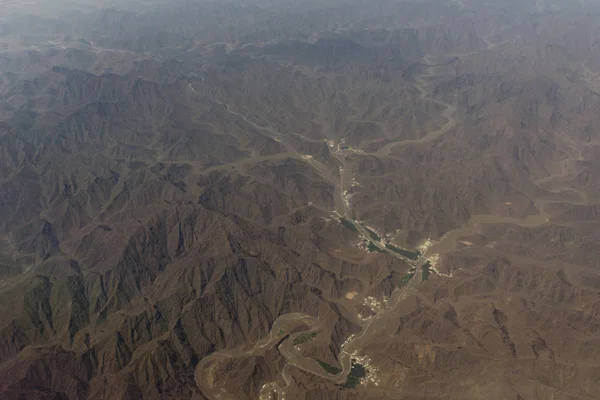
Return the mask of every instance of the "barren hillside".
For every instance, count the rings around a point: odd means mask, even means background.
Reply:
[[[79,2],[6,2],[0,5],[0,399],[328,399],[557,399],[600,399],[600,71],[600,2],[561,0],[387,0],[265,1]]]

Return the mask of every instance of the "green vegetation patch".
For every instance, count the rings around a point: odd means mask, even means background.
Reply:
[[[277,337],[281,337],[281,336],[285,335],[286,331],[285,330],[280,328],[278,331],[277,336]]]
[[[423,264],[421,268],[422,270],[422,280],[427,281],[431,272],[431,264],[429,261],[424,264]]]
[[[367,245],[367,250],[370,252],[386,253],[385,251],[381,249],[371,241],[369,241]]]
[[[333,366],[321,360],[317,360],[317,361],[322,368],[328,373],[332,375],[336,375],[343,371],[342,370],[342,369]]]
[[[415,274],[411,272],[407,274],[402,277],[398,286],[401,288],[407,285],[413,277]]]
[[[363,225],[364,229],[368,232],[370,236],[373,240],[378,242],[381,241],[381,238],[373,231]]]
[[[294,346],[306,343],[311,341],[315,338],[318,333],[318,330],[314,332],[304,333],[294,338],[293,343]]]
[[[405,257],[412,260],[417,260],[422,254],[419,250],[414,251],[406,250],[398,247],[388,242],[384,245],[388,250],[392,251]]]
[[[348,150],[350,147],[346,145],[344,145],[339,147],[341,148],[339,149],[344,150]]]
[[[352,366],[345,383],[340,386],[347,389],[351,388],[355,388],[366,375],[367,371],[362,364],[356,362],[356,359],[352,359]]]
[[[358,231],[355,225],[351,222],[345,218],[340,218],[340,221],[343,226],[348,229],[356,233],[358,233]]]

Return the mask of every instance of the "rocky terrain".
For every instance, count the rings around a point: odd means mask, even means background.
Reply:
[[[0,7],[0,399],[328,399],[600,399],[600,63],[600,2],[565,0],[377,0],[367,5],[356,0],[290,1],[69,1],[6,1]]]

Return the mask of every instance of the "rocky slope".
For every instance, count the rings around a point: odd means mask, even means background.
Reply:
[[[600,8],[593,2],[507,1],[377,1],[369,8],[356,1],[301,2],[199,2],[180,0],[169,3],[42,4],[10,3],[0,5],[0,365],[0,399],[384,399],[594,399],[600,397],[598,240],[600,236],[597,171],[600,60],[597,56]]]

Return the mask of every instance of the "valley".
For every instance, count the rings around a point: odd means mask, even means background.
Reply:
[[[452,400],[599,399],[600,219],[599,151],[600,99],[596,89],[599,74],[600,5],[592,1],[412,1],[378,0],[368,6],[357,0],[314,2],[111,1],[92,2],[0,3],[0,394],[0,399],[350,400],[411,399]]]

